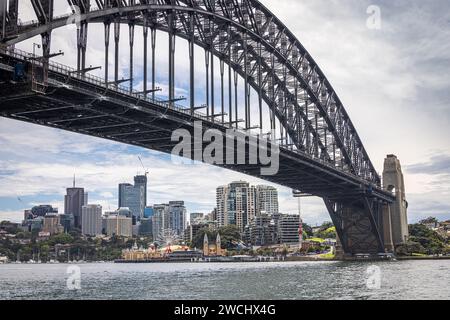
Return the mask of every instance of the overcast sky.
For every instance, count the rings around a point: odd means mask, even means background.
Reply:
[[[448,139],[450,135],[450,3],[446,0],[419,1],[301,0],[263,0],[262,2],[290,28],[318,63],[342,100],[376,168],[381,172],[384,158],[388,154],[395,153],[402,163],[405,177],[410,223],[431,215],[443,219],[450,219],[450,151]],[[206,165],[180,166],[172,163],[169,156],[108,141],[0,118],[0,220],[21,221],[24,210],[36,204],[53,204],[63,212],[63,197],[66,187],[71,186],[74,173],[77,177],[77,185],[85,187],[90,194],[90,203],[100,203],[105,210],[115,209],[117,205],[117,185],[122,182],[131,182],[135,174],[143,171],[138,159],[139,154],[150,171],[148,197],[150,204],[179,200],[186,200],[188,212],[198,211],[209,212],[215,207],[215,187],[240,179],[256,184],[265,183],[254,178]],[[55,60],[74,66],[76,57],[68,53],[73,52],[76,44],[75,30],[67,27],[54,32],[53,50],[62,50],[67,54]],[[103,26],[90,26],[88,64],[102,65],[103,49]],[[316,224],[330,219],[320,199],[305,199],[301,206],[306,223]],[[177,44],[177,95],[187,95],[188,83],[186,57],[186,44],[180,40]],[[167,86],[167,48],[162,45],[158,59],[158,82],[164,90]],[[280,204],[282,212],[297,213],[297,201],[291,198],[290,190],[280,187]],[[381,29],[368,28],[367,20],[373,15],[366,10],[372,5],[379,6],[381,14]],[[142,51],[141,30],[136,30],[136,70],[142,69]],[[35,18],[28,1],[22,1],[19,15],[24,22]],[[197,57],[199,69],[195,79],[197,83],[204,83],[203,58],[199,53]],[[121,56],[122,75],[127,76],[128,53]],[[67,13],[64,1],[57,1],[56,15]],[[40,39],[36,38],[17,46],[22,49],[32,52],[32,42]],[[122,37],[127,39],[127,26],[122,26]],[[158,33],[158,40],[166,44],[166,36]],[[198,101],[204,97],[200,89],[196,94]],[[142,81],[136,81],[136,88],[142,87]]]

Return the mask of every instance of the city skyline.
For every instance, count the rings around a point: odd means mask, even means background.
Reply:
[[[79,207],[79,214],[81,217],[84,208],[99,207],[103,216],[123,210],[128,210],[132,216],[137,216],[137,220],[147,218],[146,213],[148,208],[152,211],[150,217],[156,213],[156,207],[167,206],[176,206],[180,205],[184,207],[185,201],[183,200],[156,201],[153,203],[146,203],[141,216],[134,214],[130,207],[123,204],[119,196],[117,198],[117,203],[115,207],[106,208],[97,202],[88,200],[88,193],[84,187],[79,185],[75,188],[75,182],[72,187],[65,188],[68,194],[63,196],[64,200],[61,208],[52,203],[35,203],[21,213],[22,218],[18,221],[6,220],[14,223],[23,221],[23,217],[30,213],[32,209],[39,210],[43,210],[49,208],[53,210],[52,212],[58,215],[71,215],[76,222],[78,213],[76,207]],[[217,215],[217,207],[219,199],[217,197],[217,190],[224,187],[228,188],[232,185],[246,185],[246,189],[250,190],[252,194],[252,208],[248,209],[247,206],[241,208],[241,212],[249,212],[249,218],[262,213],[273,214],[278,214],[282,212],[279,209],[278,192],[278,188],[265,184],[253,185],[246,181],[240,180],[231,182],[224,186],[219,186],[216,188],[215,203],[212,209],[201,211],[190,209],[186,207],[185,218],[185,223],[191,223],[191,216],[201,215],[202,217],[210,214],[214,211]],[[73,205],[68,205],[69,194],[73,194],[75,190],[75,197],[80,193],[85,197],[76,200]],[[123,186],[132,187],[134,186],[128,183],[118,183],[118,195],[121,191]],[[135,181],[147,176],[137,175],[133,177]],[[298,216],[298,207],[297,212],[293,214]],[[83,225],[80,221],[79,228]],[[147,191],[146,199],[149,195]]]
[[[366,25],[368,1],[348,1],[331,5],[325,1],[310,3],[295,3],[299,12],[308,12],[304,19],[297,19],[296,13],[290,11],[293,0],[263,1],[276,15],[283,16],[286,24],[301,40],[327,75],[346,106],[378,171],[381,171],[384,155],[394,152],[402,162],[405,173],[407,199],[410,204],[409,217],[411,223],[433,214],[443,220],[450,217],[450,205],[448,201],[450,189],[449,172],[450,152],[446,138],[448,134],[448,78],[433,66],[445,67],[450,59],[448,52],[448,30],[441,27],[449,17],[439,6],[427,6],[417,1],[401,1],[395,6],[386,1],[379,1],[382,15],[382,30],[368,30]],[[265,183],[249,177],[205,165],[197,167],[173,165],[168,156],[93,138],[30,125],[0,118],[0,143],[3,149],[0,159],[0,219],[20,220],[24,209],[40,203],[51,203],[62,209],[61,195],[69,184],[68,171],[84,176],[79,183],[86,186],[93,203],[100,203],[105,210],[118,200],[115,189],[101,189],[102,184],[114,185],[141,170],[137,156],[143,154],[143,160],[153,174],[153,193],[165,202],[182,197],[193,210],[207,212],[214,202],[215,185],[243,179],[253,184]],[[304,204],[305,218],[316,222],[330,220],[321,199],[305,199]],[[101,65],[96,55],[102,43],[94,38],[103,36],[93,25],[89,40],[90,46],[88,52],[89,63]],[[297,201],[291,198],[290,190],[277,186],[280,191],[280,211],[296,213]],[[75,37],[68,39],[62,29],[55,32],[53,40],[55,47],[64,51],[74,43]],[[177,94],[185,94],[187,82],[182,76],[183,59],[176,59],[180,77],[177,81]],[[167,89],[164,66],[158,73],[158,80],[165,93]],[[54,59],[60,62],[71,62],[75,57],[68,54]],[[24,14],[24,21],[32,19],[29,8],[21,7],[20,12]],[[28,41],[17,47],[30,51],[33,41]],[[136,67],[141,67],[140,50],[136,50]],[[62,14],[67,9],[58,3],[55,9]],[[431,47],[435,49],[425,54],[424,50]],[[329,50],[330,47],[339,47],[339,51]],[[200,82],[204,74],[198,72]],[[418,136],[417,128],[424,128]],[[428,108],[410,107],[424,105]],[[421,41],[422,47],[414,46]],[[137,87],[143,85],[136,80]],[[164,42],[164,35],[158,34]]]
[[[148,307],[169,317],[218,318],[284,318],[303,309],[296,301],[363,300],[449,300],[450,236],[450,1],[446,0],[210,0],[206,1],[103,0],[0,0],[0,249],[0,300],[106,300],[157,301]]]

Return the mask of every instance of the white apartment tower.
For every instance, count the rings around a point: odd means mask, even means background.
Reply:
[[[82,207],[82,235],[95,236],[102,234],[102,207],[99,205],[86,205]]]
[[[271,186],[261,185],[256,186],[257,193],[258,207],[258,214],[264,212],[270,215],[277,214],[279,213],[278,190]]]
[[[238,181],[225,186],[218,187],[216,191],[217,217],[218,223],[220,227],[230,225],[236,225],[242,233],[245,227],[255,215],[259,214],[258,200],[257,197],[257,191],[256,187],[252,186],[247,182],[242,181]]]

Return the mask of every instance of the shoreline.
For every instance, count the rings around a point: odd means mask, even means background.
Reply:
[[[450,260],[450,256],[436,257],[432,256],[418,257],[411,257],[397,257],[393,260],[381,259],[377,260],[371,259],[330,259],[315,257],[286,257],[285,259],[261,260],[210,260],[201,261],[167,260],[156,260],[128,261],[124,260],[106,261],[89,261],[55,262],[28,263],[26,262],[19,263],[13,262],[0,263],[0,265],[42,265],[75,264],[155,264],[159,263],[168,264],[174,263],[178,264],[183,263],[215,263],[213,264],[222,263],[266,263],[289,262],[353,262],[384,261],[415,261]]]

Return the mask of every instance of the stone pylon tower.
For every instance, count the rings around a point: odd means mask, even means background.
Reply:
[[[216,255],[218,256],[222,256],[221,242],[221,238],[219,233],[217,234],[216,243]]]
[[[390,247],[403,244],[407,242],[409,234],[408,228],[407,213],[408,204],[406,200],[405,191],[404,179],[401,168],[400,162],[395,155],[388,155],[384,162],[383,181],[383,185],[384,189],[394,193],[396,197],[396,201],[384,208],[383,218],[384,240],[386,247],[390,252]]]
[[[203,248],[203,255],[205,256],[209,256],[209,242],[207,234],[205,233],[204,237]]]

